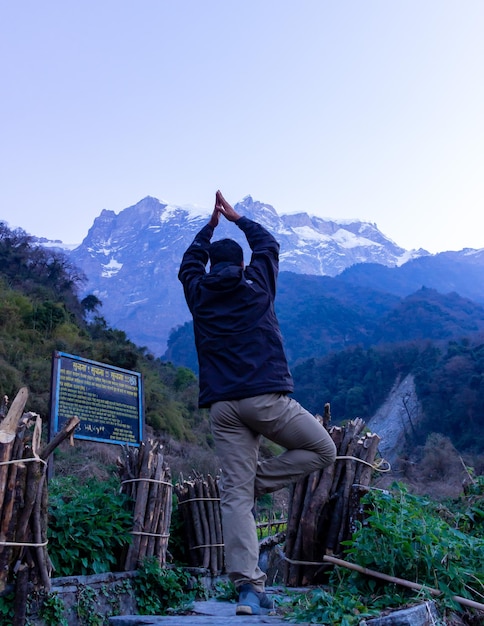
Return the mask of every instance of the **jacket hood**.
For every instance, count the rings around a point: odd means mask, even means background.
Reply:
[[[206,274],[203,280],[203,287],[215,291],[226,291],[236,288],[244,279],[244,272],[241,266],[232,264],[227,262],[223,262],[214,266],[208,274]]]

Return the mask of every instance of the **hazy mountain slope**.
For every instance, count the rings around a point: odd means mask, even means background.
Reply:
[[[438,341],[484,334],[484,308],[478,304],[457,294],[441,294],[431,289],[424,288],[405,298],[343,283],[337,278],[305,276],[284,272],[279,276],[279,287],[276,300],[276,308],[290,365],[294,366],[308,358],[319,358],[331,352],[336,352],[352,346],[371,346],[429,340]],[[178,365],[184,365],[197,371],[196,353],[193,342],[192,322],[184,324],[171,334],[164,358]]]
[[[411,340],[432,340],[436,341],[484,333],[484,308],[476,303],[455,293],[443,295],[434,290],[424,287],[415,293],[403,299],[400,304],[385,315],[380,321],[372,339],[373,344],[386,343],[393,343]]]
[[[463,296],[484,304],[484,249],[479,250],[463,250],[459,252],[444,252],[430,256],[423,256],[409,261],[400,267],[391,268],[376,264],[358,264],[344,270],[340,275],[340,279],[346,283],[381,290],[401,296],[410,294],[424,286],[435,289],[442,293],[457,292]]]

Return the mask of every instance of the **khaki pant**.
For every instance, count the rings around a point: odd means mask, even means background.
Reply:
[[[312,415],[291,398],[283,394],[271,393],[233,401],[222,401],[213,404],[210,409],[211,425],[217,453],[221,464],[221,507],[223,526],[226,568],[230,579],[237,586],[249,582],[259,591],[263,591],[266,575],[258,566],[259,552],[257,531],[253,514],[254,499],[266,493],[275,491],[311,472],[335,462],[336,448],[326,429]],[[261,435],[287,449],[281,455],[262,461],[257,460]]]

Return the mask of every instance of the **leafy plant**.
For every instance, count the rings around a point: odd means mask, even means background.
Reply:
[[[363,619],[378,615],[379,611],[375,608],[369,609],[360,598],[358,595],[354,596],[347,593],[334,594],[324,589],[318,589],[307,594],[301,594],[295,597],[293,601],[292,610],[288,620],[292,622],[311,621],[309,622],[331,626],[357,626]]]
[[[395,484],[391,493],[373,489],[364,499],[368,512],[367,522],[359,528],[350,541],[347,554],[357,560],[360,565],[397,577],[407,579],[423,585],[440,589],[448,605],[455,606],[451,596],[458,595],[469,598],[484,594],[484,569],[482,558],[484,551],[484,541],[453,527],[436,513],[436,506],[428,499],[409,494],[403,485]]]
[[[96,609],[96,604],[97,596],[96,592],[92,587],[86,586],[80,586],[78,592],[77,615],[81,624],[85,624],[87,626],[101,626],[104,622],[104,616],[99,613]]]
[[[473,470],[468,468],[469,475],[472,480],[465,490],[465,495],[456,502],[453,507],[456,511],[456,518],[458,522],[458,526],[461,531],[471,533],[477,537],[484,538],[484,475],[473,478]]]
[[[144,615],[165,615],[170,612],[187,610],[195,598],[196,590],[192,584],[190,575],[187,571],[180,568],[162,568],[157,560],[153,558],[146,558],[139,567],[134,582],[134,587],[139,614]]]
[[[15,617],[14,612],[14,594],[13,592],[6,595],[0,597],[0,623],[4,624],[11,623]]]
[[[228,580],[221,580],[217,581],[214,585],[214,594],[215,598],[219,601],[237,601],[238,595],[235,585],[231,581],[227,579]]]
[[[39,613],[41,618],[42,618],[47,626],[67,626],[68,622],[64,614],[65,610],[65,606],[63,600],[55,593],[48,593],[43,599]]]
[[[290,621],[308,621],[319,624],[341,626],[355,626],[365,617],[369,617],[389,608],[399,608],[412,602],[434,599],[446,613],[458,611],[463,615],[463,607],[454,600],[454,596],[476,599],[482,598],[484,593],[484,565],[482,561],[484,542],[477,534],[465,533],[458,526],[467,519],[460,511],[452,512],[446,507],[422,497],[411,495],[402,484],[394,484],[390,491],[373,490],[361,500],[368,517],[346,543],[346,559],[359,565],[393,577],[405,579],[423,586],[418,592],[394,583],[387,583],[344,568],[335,568],[330,575],[327,589],[314,591],[296,598],[285,606]],[[434,597],[428,588],[437,588],[442,594]],[[480,481],[476,480],[472,488],[478,492]],[[471,615],[467,616],[470,621],[460,623],[476,624]]]
[[[170,528],[170,533],[168,549],[172,560],[179,565],[185,565],[189,562],[187,550],[188,552],[185,530],[185,525],[182,513],[178,504],[178,499],[173,492],[172,499],[172,510]]]
[[[127,497],[119,492],[119,483],[114,479],[109,482],[102,482],[91,478],[85,485],[76,487],[73,476],[52,480],[49,487],[49,514],[48,535],[50,542],[49,553],[55,569],[56,575],[60,576],[97,574],[111,571],[115,568],[120,552],[131,542],[132,514],[126,509]]]

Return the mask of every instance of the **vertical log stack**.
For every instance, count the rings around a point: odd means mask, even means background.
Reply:
[[[28,389],[22,388],[17,395],[4,419],[0,423],[0,593],[5,591],[9,583],[15,583],[15,615],[14,626],[23,626],[26,619],[27,596],[29,591],[39,589],[49,590],[52,567],[47,550],[47,501],[46,466],[48,457],[61,442],[72,435],[79,422],[77,417],[71,418],[61,431],[45,446],[41,447],[42,420],[36,413],[23,413],[28,397]]]
[[[313,566],[308,563],[321,563],[325,554],[339,554],[343,541],[349,538],[353,529],[351,524],[358,517],[359,495],[368,489],[380,439],[376,434],[362,434],[366,424],[359,417],[347,423],[344,427],[332,427],[329,431],[337,449],[337,460],[334,464],[299,480],[294,486],[289,508],[285,553],[288,560],[284,582],[289,586],[312,585],[322,566]]]
[[[175,489],[183,519],[186,539],[188,544],[190,564],[195,567],[202,567],[210,570],[212,575],[220,574],[224,569],[224,559],[223,538],[220,507],[220,498],[218,480],[209,475],[205,479],[198,474],[194,479],[183,480],[175,485]]]
[[[165,566],[171,520],[172,504],[172,487],[170,471],[164,461],[161,442],[149,440],[138,447],[123,447],[123,454],[118,460],[119,473],[122,483],[122,491],[128,495],[133,503],[133,538],[126,555],[124,566],[125,571],[134,570],[144,558],[153,557],[157,559],[161,566]]]

